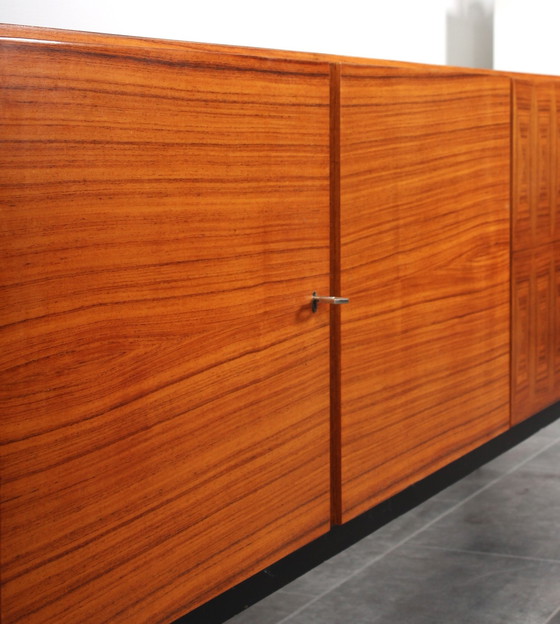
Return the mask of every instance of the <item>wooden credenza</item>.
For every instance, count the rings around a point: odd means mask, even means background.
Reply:
[[[2,623],[170,622],[329,531],[452,461],[560,398],[558,150],[559,80],[416,65],[3,26],[0,32],[2,87],[1,215],[1,505]],[[312,292],[350,297],[350,305],[311,310]]]

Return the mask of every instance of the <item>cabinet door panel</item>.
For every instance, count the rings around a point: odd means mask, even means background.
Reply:
[[[514,254],[512,261],[512,422],[516,419],[516,411],[521,411],[529,415],[531,408],[531,398],[532,392],[535,348],[534,344],[536,336],[532,326],[533,316],[532,251],[522,251]]]
[[[512,422],[517,423],[536,413],[560,397],[558,389],[560,383],[558,362],[558,297],[556,268],[560,227],[559,174],[560,160],[558,146],[560,140],[558,120],[560,116],[558,81],[536,77],[525,79],[514,79],[513,172],[513,189],[512,322]],[[523,182],[525,172],[528,172],[530,189],[527,195]]]
[[[313,290],[329,291],[329,69],[326,65],[197,53],[9,41],[1,43],[3,145],[1,154],[2,266],[1,328],[2,414],[2,622],[169,622],[321,534],[329,528],[329,318],[326,309],[312,315],[309,303]]]
[[[557,132],[557,85],[550,81],[541,79],[527,80],[515,79],[513,83],[514,92],[513,107],[513,150],[512,211],[513,249],[517,251],[528,249],[551,242],[558,237],[558,228],[557,183],[558,177]]]
[[[536,137],[536,143],[533,148],[536,155],[535,215],[534,244],[550,243],[553,237],[554,225],[555,166],[554,157],[555,157],[554,140],[555,127],[554,120],[555,115],[554,86],[551,82],[537,83],[535,88],[536,94],[536,122],[537,128]]]
[[[554,270],[553,245],[548,245],[540,248],[533,252],[534,294],[535,350],[535,392],[537,396],[547,396],[551,393],[553,385],[553,356],[554,340],[553,336],[554,308]]]
[[[560,78],[556,80],[554,93],[555,97],[555,115],[553,118],[554,133],[555,139],[553,147],[554,151],[555,174],[554,179],[553,194],[555,205],[553,209],[554,213],[554,241],[560,241]]]
[[[542,245],[534,249],[514,253],[512,260],[512,295],[513,299],[512,320],[512,421],[515,425],[560,399],[560,243]]]
[[[554,320],[553,324],[554,346],[554,398],[556,401],[560,400],[560,241],[553,244],[554,254],[554,275],[553,304],[554,308],[553,315]]]
[[[512,130],[513,152],[512,207],[512,244],[514,249],[521,249],[529,247],[533,241],[533,195],[534,177],[533,173],[535,166],[536,155],[533,148],[535,131],[534,124],[536,106],[533,85],[525,81],[513,81],[513,123]]]
[[[341,334],[341,449],[342,520],[349,519],[506,429],[509,423],[509,247],[510,231],[509,208],[509,81],[499,78],[444,74],[423,74],[406,70],[346,66],[341,74],[341,292],[350,299],[350,305],[342,311]]]

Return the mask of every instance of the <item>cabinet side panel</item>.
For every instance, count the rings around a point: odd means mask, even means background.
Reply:
[[[2,623],[170,622],[329,529],[329,310],[310,313],[311,292],[329,290],[329,71],[326,65],[168,51],[3,41],[0,59],[2,76],[1,227],[0,367],[2,379],[1,470]]]
[[[444,76],[401,70],[347,67],[343,70],[341,89],[341,290],[352,302],[342,313],[342,518],[348,520],[506,429],[509,424],[510,261],[509,256],[510,83],[506,79],[456,75],[451,72]]]

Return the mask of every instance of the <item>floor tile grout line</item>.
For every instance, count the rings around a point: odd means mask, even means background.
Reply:
[[[560,565],[560,559],[543,558],[519,555],[515,555],[490,551],[468,550],[464,549],[443,547],[423,544],[417,544],[417,548],[423,548],[431,550],[445,551],[458,553],[480,555],[485,555],[498,557],[532,561],[539,563],[551,563]]]
[[[560,606],[558,606],[558,607],[551,615],[543,624],[551,624],[553,620],[556,616],[560,614]]]
[[[283,594],[281,593],[287,594],[295,596],[303,597],[311,599],[315,597],[314,593],[300,591],[299,593],[298,591],[286,590],[285,587],[284,587],[273,593]]]
[[[499,476],[492,480],[427,523],[383,552],[375,557],[346,577],[335,584],[327,590],[316,596],[311,600],[274,624],[289,624],[289,620],[323,598],[328,594],[337,589],[347,582],[379,561],[387,555],[393,552],[428,528],[472,499],[480,493],[491,487],[500,481],[505,477],[511,474],[527,463],[546,451],[560,441],[560,437],[558,437],[538,451],[535,452]]]

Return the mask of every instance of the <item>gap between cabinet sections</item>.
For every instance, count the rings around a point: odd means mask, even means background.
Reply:
[[[341,68],[340,64],[330,64],[330,291],[333,296],[342,296],[341,289],[340,263],[341,257],[340,218],[340,84]],[[330,415],[331,445],[330,449],[331,475],[331,524],[341,524],[342,517],[341,482],[341,313],[340,306],[330,306]]]

